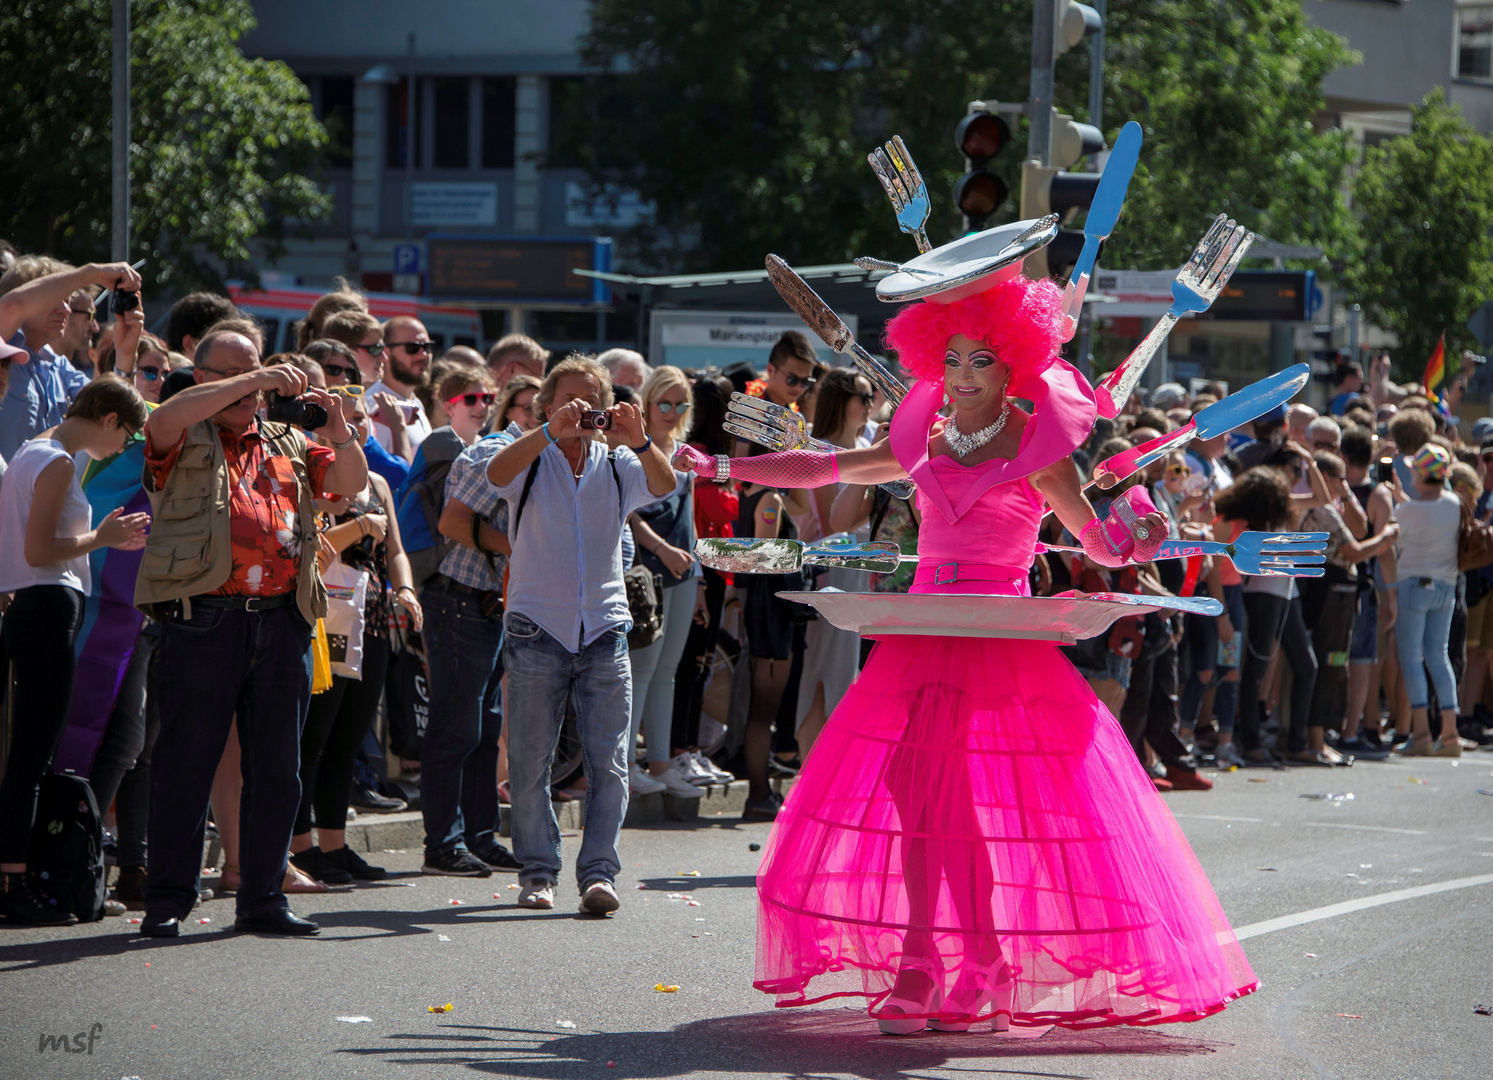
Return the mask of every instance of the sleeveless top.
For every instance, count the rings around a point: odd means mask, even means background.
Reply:
[[[387,572],[388,548],[386,539],[375,543],[371,535],[361,537],[341,552],[340,559],[349,568],[367,572],[370,578],[366,593],[364,627],[366,635],[388,637],[390,621],[393,614],[389,579]],[[334,517],[335,524],[341,524],[369,514],[388,514],[370,483],[359,496],[350,499],[348,507]]]

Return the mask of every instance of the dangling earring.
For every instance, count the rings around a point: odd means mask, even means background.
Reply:
[[[950,402],[949,395],[945,392],[942,399],[942,403],[944,406],[948,406]]]

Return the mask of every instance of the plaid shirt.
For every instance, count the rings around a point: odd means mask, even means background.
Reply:
[[[501,532],[507,533],[509,509],[506,502],[498,497],[496,488],[487,480],[486,469],[492,457],[514,440],[505,432],[483,438],[463,452],[452,464],[446,480],[445,500],[459,500]],[[457,543],[441,562],[440,573],[471,587],[487,590],[500,589],[507,558],[501,555],[489,557],[465,544]]]

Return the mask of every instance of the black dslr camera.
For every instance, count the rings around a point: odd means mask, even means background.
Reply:
[[[330,419],[327,410],[318,404],[283,395],[277,392],[271,391],[266,396],[266,420],[295,425],[309,431],[318,429],[326,425]]]

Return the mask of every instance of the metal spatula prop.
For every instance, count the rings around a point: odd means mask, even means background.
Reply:
[[[1172,284],[1174,301],[1171,307],[1130,355],[1095,388],[1100,415],[1113,419],[1122,410],[1150,361],[1175,324],[1183,315],[1207,310],[1216,299],[1254,240],[1254,234],[1220,213]]]
[[[1289,401],[1305,387],[1310,378],[1310,367],[1305,364],[1297,364],[1254,383],[1199,411],[1189,423],[1173,431],[1103,460],[1095,466],[1093,483],[1102,489],[1111,488],[1134,473],[1195,439],[1207,440],[1226,433]]]
[[[1101,244],[1113,230],[1124,202],[1130,180],[1137,164],[1142,141],[1142,128],[1132,120],[1124,125],[1105,163],[1101,179],[1086,216],[1084,230],[1085,242],[1064,291],[1063,306],[1068,322],[1068,340],[1076,332],[1083,303]]]
[[[728,415],[722,426],[726,432],[775,451],[807,449],[830,453],[843,449],[809,435],[808,423],[802,414],[774,403],[737,392],[732,395]],[[904,479],[879,484],[897,499],[910,499],[915,490],[913,482]]]
[[[725,538],[699,538],[693,550],[703,565],[723,572],[782,574],[795,572],[805,566],[824,566],[883,573],[895,572],[903,561],[917,562],[917,557],[903,556],[895,542],[838,543],[828,539],[812,544],[796,540],[729,537]]]
[[[1241,573],[1262,576],[1317,577],[1324,576],[1325,548],[1330,535],[1324,532],[1294,533],[1244,532],[1232,543],[1208,541],[1165,541],[1151,561],[1186,558],[1206,554],[1228,558]],[[1078,547],[1041,544],[1039,550],[1083,554],[1083,549]]]

